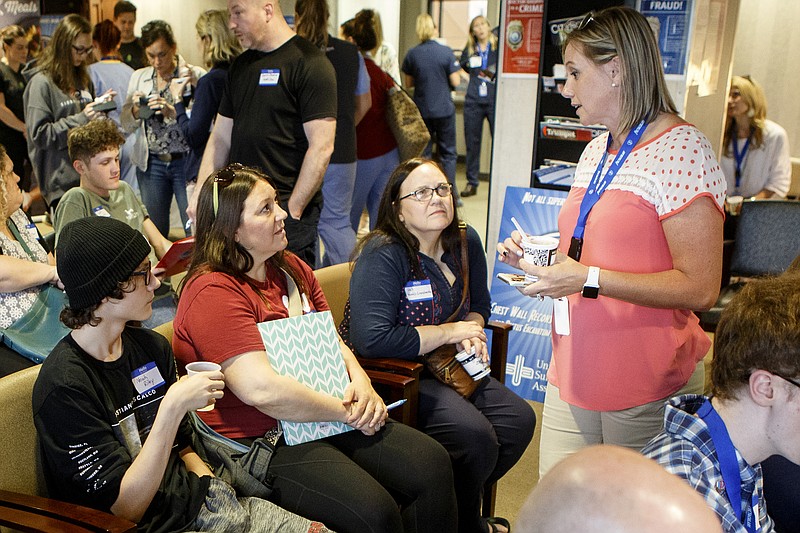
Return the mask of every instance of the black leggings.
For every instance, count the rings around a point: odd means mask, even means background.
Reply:
[[[340,533],[392,533],[409,532],[452,533],[456,531],[456,503],[449,457],[444,448],[431,438],[407,426],[389,421],[376,436],[366,436],[357,430],[321,440],[294,446],[279,442],[268,471],[275,476],[272,500],[283,508],[310,519],[323,522],[326,526]]]
[[[484,533],[487,527],[479,514],[484,483],[497,481],[518,461],[532,439],[536,421],[534,412],[530,405],[494,378],[486,379],[468,401],[449,387],[437,381],[425,371],[420,384],[419,428],[443,445],[448,452],[452,461],[458,506],[459,533]]]

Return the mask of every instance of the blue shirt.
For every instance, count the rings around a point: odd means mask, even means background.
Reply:
[[[176,119],[190,150],[184,169],[184,174],[188,182],[196,180],[206,144],[210,136],[211,129],[221,101],[227,78],[229,63],[222,63],[213,67],[207,74],[199,79],[194,90],[194,102],[192,107],[191,118],[187,115],[183,100],[179,100],[175,106],[177,116]]]
[[[449,116],[455,113],[455,108],[451,96],[451,88],[449,80],[449,75],[462,69],[451,49],[433,40],[428,40],[409,50],[402,64],[402,71],[414,78],[414,93],[413,98],[418,107],[423,118],[440,118]]]
[[[726,492],[716,450],[706,423],[694,415],[707,398],[699,395],[684,395],[670,399],[666,406],[664,430],[642,449],[642,455],[655,460],[668,471],[684,479],[701,495],[720,518],[724,533],[748,533],[740,519],[746,506],[750,505],[752,494],[756,492],[758,504],[757,522],[760,533],[770,533],[774,531],[774,523],[767,513],[766,504],[763,493],[763,479],[760,465],[749,466],[737,449],[736,455],[740,470],[742,509],[733,510]]]

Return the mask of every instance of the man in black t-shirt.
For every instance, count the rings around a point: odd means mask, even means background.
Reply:
[[[322,200],[320,189],[327,166],[333,151],[337,110],[335,73],[325,55],[311,43],[295,34],[285,21],[279,2],[275,0],[229,0],[230,26],[246,51],[238,57],[230,67],[225,91],[200,167],[197,186],[189,205],[190,218],[194,218],[198,194],[204,181],[216,170],[231,162],[237,162],[262,169],[274,180],[281,202],[288,213],[285,225],[290,249],[313,267],[315,261],[317,242],[317,228]]]
[[[123,62],[135,70],[142,68],[148,64],[144,49],[139,38],[134,35],[134,28],[136,21],[136,6],[127,0],[120,0],[115,4],[114,11],[114,23],[121,32],[121,43],[119,51],[122,57]]]
[[[151,330],[128,326],[126,322],[147,320],[152,311],[153,291],[160,285],[147,258],[151,249],[143,235],[120,220],[104,217],[87,217],[71,222],[62,229],[57,247],[59,275],[70,301],[60,318],[73,331],[59,342],[43,364],[32,393],[33,414],[43,458],[44,478],[52,497],[107,511],[137,523],[140,531],[220,531],[247,530],[292,532],[327,531],[324,527],[286,511],[263,499],[237,497],[233,488],[213,474],[192,447],[194,434],[187,413],[213,403],[223,395],[224,382],[221,371],[204,372],[178,379],[172,351],[166,339]]]

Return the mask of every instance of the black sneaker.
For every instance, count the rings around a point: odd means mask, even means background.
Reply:
[[[468,197],[473,196],[477,194],[477,186],[471,184],[467,184],[464,190],[460,192],[460,196],[463,197]]]

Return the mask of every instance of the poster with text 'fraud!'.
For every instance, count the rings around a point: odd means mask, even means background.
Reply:
[[[491,320],[508,323],[513,326],[509,339],[506,370],[506,386],[525,399],[543,402],[546,388],[546,376],[552,352],[551,335],[552,311],[552,301],[549,297],[541,301],[523,294],[516,288],[498,279],[497,274],[522,272],[495,259],[494,274],[491,284]],[[557,217],[567,195],[564,191],[516,187],[507,187],[499,236],[500,241],[510,236],[514,228],[511,217],[515,218],[529,235],[543,235],[558,238]]]
[[[538,75],[543,21],[544,0],[506,0],[505,5],[505,21],[503,49],[503,74],[512,75]]]

